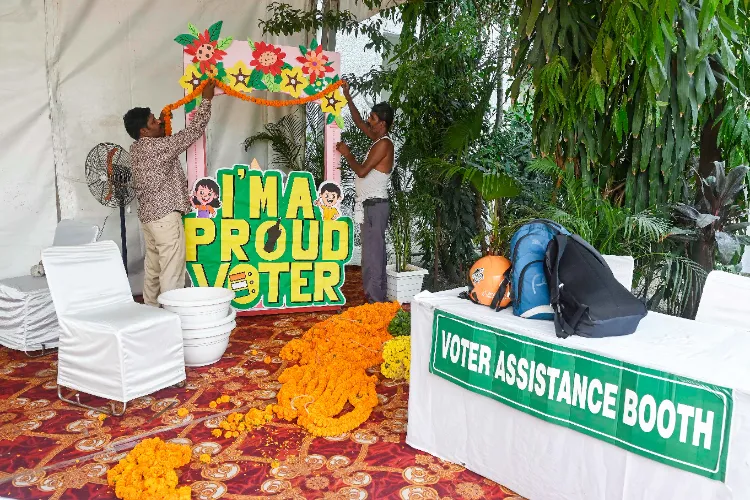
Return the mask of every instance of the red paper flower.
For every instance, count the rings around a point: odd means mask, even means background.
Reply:
[[[280,75],[286,54],[279,48],[261,41],[255,43],[255,49],[252,54],[254,59],[250,64],[260,71],[266,74],[276,75]]]
[[[184,49],[185,53],[194,56],[192,62],[196,63],[200,63],[200,68],[201,72],[206,73],[219,61],[226,55],[225,51],[216,48],[218,41],[212,41],[208,29],[204,33],[199,35],[199,39],[195,41]]]
[[[303,63],[302,70],[304,74],[308,75],[311,83],[316,81],[316,79],[325,77],[325,73],[334,71],[332,67],[327,65],[328,57],[322,53],[322,46],[318,46],[315,50],[310,50],[303,56],[297,57],[298,62]]]

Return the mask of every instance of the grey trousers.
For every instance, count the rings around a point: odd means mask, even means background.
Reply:
[[[386,269],[387,259],[385,234],[389,218],[389,203],[385,201],[380,201],[373,204],[364,205],[364,221],[361,225],[362,259],[362,275],[365,297],[368,302],[385,302],[387,289],[386,280]]]

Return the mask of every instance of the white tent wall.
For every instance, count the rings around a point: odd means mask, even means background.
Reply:
[[[247,38],[294,46],[304,42],[304,35],[280,38],[264,37],[257,23],[266,16],[269,0],[127,0],[1,0],[0,5],[0,39],[3,43],[2,65],[13,73],[0,83],[0,93],[7,110],[0,122],[0,185],[9,204],[0,233],[0,277],[26,274],[39,259],[40,250],[51,243],[57,216],[55,190],[59,201],[60,217],[90,221],[101,225],[107,217],[102,238],[120,243],[119,216],[117,211],[101,206],[90,193],[85,180],[84,166],[87,153],[99,142],[112,142],[128,149],[132,141],[123,128],[122,115],[133,106],[150,106],[157,114],[161,107],[185,95],[178,82],[183,73],[181,48],[172,38],[187,31],[188,21],[203,29],[218,20],[224,20],[222,35],[242,40]],[[262,165],[268,164],[270,146],[260,145],[245,153],[242,140],[294,109],[290,108],[272,109],[221,96],[216,99],[208,134],[209,173],[235,163],[249,163],[255,156]],[[136,294],[143,285],[137,275],[142,271],[143,245],[134,201],[127,220],[129,266],[135,277],[131,282]],[[184,127],[184,113],[174,112],[174,129]],[[302,9],[306,0],[285,0]]]
[[[3,48],[0,57],[4,75],[0,80],[0,100],[4,109],[0,121],[0,193],[5,205],[0,231],[0,278],[29,273],[29,268],[40,260],[40,249],[51,244],[57,220],[54,168],[45,57],[45,18],[42,0],[1,0],[0,5],[0,44]]]

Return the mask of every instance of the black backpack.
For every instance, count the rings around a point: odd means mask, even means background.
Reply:
[[[557,336],[563,338],[573,335],[596,338],[633,334],[641,320],[648,313],[645,305],[640,301],[616,279],[603,257],[592,246],[577,235],[558,235],[549,242],[545,258],[545,270],[549,287],[551,304],[555,314],[554,320]]]

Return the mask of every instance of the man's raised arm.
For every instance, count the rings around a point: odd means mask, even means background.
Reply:
[[[347,100],[349,109],[353,120],[356,126],[372,140],[377,139],[376,135],[370,128],[367,123],[363,119],[359,111],[356,107],[351,96],[348,82],[345,81],[342,86],[344,95]]]
[[[204,134],[207,125],[211,115],[211,105],[214,94],[215,85],[214,81],[210,81],[204,88],[202,94],[202,101],[197,110],[193,118],[183,130],[167,138],[166,146],[170,153],[178,155],[185,151]]]

